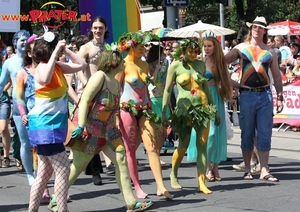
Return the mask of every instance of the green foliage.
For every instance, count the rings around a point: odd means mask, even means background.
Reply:
[[[190,127],[193,127],[196,131],[200,131],[202,129],[207,127],[207,125],[210,120],[214,119],[217,112],[216,107],[215,105],[203,105],[201,104],[194,106],[189,98],[181,98],[177,103],[176,109],[175,110],[173,114],[171,114],[170,119],[170,124],[173,130],[179,135],[180,139],[184,139],[186,135],[190,132]]]
[[[141,110],[142,110],[143,115],[148,118],[149,118],[150,121],[156,124],[161,124],[161,120],[160,116],[159,116],[151,110],[150,110],[147,108],[142,108],[135,103],[131,98],[127,103],[121,103],[122,105],[122,107],[127,108],[130,113],[135,116],[137,116],[140,109]]]

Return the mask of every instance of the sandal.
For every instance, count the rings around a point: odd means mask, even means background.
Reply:
[[[23,165],[21,161],[15,158],[15,163],[18,170],[23,170]]]
[[[246,180],[253,180],[254,179],[251,173],[252,172],[247,172],[249,173],[245,173],[243,176],[243,179]]]
[[[270,174],[265,175],[263,178],[259,178],[262,180],[273,182],[279,182],[279,180],[277,178]]]
[[[49,203],[51,199],[48,195],[43,195],[42,199],[41,200],[40,204],[49,204]]]
[[[214,176],[210,176],[206,175],[206,178],[208,182],[214,182],[216,180]]]
[[[127,212],[132,212],[143,211],[147,209],[153,205],[153,202],[152,201],[144,202],[139,202],[135,201],[132,205],[127,205]]]

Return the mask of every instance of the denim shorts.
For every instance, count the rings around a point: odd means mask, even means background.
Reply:
[[[252,151],[254,146],[253,138],[257,135],[257,149],[260,151],[270,151],[271,147],[271,140],[273,124],[273,105],[272,92],[270,89],[262,92],[242,91],[240,95],[240,112],[239,121],[241,132],[241,146],[242,150],[247,151]]]
[[[1,120],[8,119],[10,118],[11,112],[11,106],[10,99],[8,98],[3,98],[5,99],[0,99],[0,118]]]

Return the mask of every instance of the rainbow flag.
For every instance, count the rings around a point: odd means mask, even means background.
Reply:
[[[105,41],[109,43],[116,41],[123,32],[136,31],[141,30],[140,15],[138,4],[140,2],[137,0],[79,0],[79,14],[87,14],[87,13],[91,14],[92,21],[96,16],[100,16],[104,18],[107,22],[108,28],[109,33],[110,31],[110,37]],[[80,24],[81,34],[85,35],[89,31],[91,27],[91,22],[87,21],[81,21]]]

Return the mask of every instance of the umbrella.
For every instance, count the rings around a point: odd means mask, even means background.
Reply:
[[[269,25],[269,27],[271,27],[272,29],[272,27],[284,29],[284,27],[288,27],[289,31],[287,34],[290,32],[291,35],[300,35],[300,23],[298,22],[287,20],[288,21],[277,22]]]
[[[236,31],[226,28],[215,25],[204,23],[200,20],[199,19],[198,23],[193,24],[179,29],[173,31],[167,34],[166,37],[179,37],[183,38],[192,37],[202,37],[202,35],[205,31],[206,33],[210,32],[214,34],[216,36],[227,35],[236,33],[234,32]]]
[[[270,25],[270,29],[268,31],[268,35],[274,36],[279,35],[288,35],[290,33],[290,29],[286,26],[273,26],[271,27]]]
[[[158,36],[160,38],[166,37],[165,36],[165,35],[172,31],[174,31],[174,29],[172,28],[156,28],[152,30],[152,34],[154,34]]]

